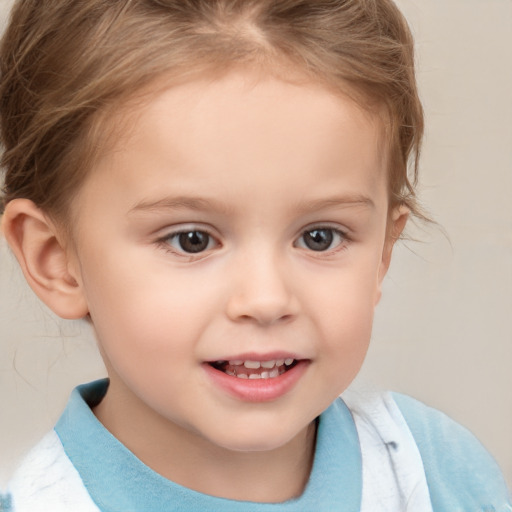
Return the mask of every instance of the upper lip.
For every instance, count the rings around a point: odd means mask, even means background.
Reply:
[[[275,351],[277,352],[262,353],[258,353],[252,352],[219,357],[205,362],[212,362],[210,363],[221,361],[269,361],[273,360],[290,359],[299,360],[308,359],[294,353],[283,351]]]

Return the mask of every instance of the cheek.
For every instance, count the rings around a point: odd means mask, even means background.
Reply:
[[[195,342],[208,319],[213,315],[218,303],[214,298],[215,292],[214,282],[207,287],[204,286],[204,278],[198,273],[184,273],[169,266],[163,257],[161,260],[151,252],[151,258],[147,258],[147,251],[126,251],[116,252],[123,255],[122,259],[114,254],[104,254],[100,264],[92,258],[87,260],[88,265],[84,269],[84,284],[92,320],[100,343],[105,351],[115,358],[118,352],[131,353],[142,360],[151,357],[158,357],[158,353],[179,357],[180,352]]]
[[[354,332],[369,333],[371,329],[375,304],[375,300],[379,290],[378,276],[379,268],[378,262],[375,257],[366,263],[361,257],[357,265],[348,265],[333,272],[322,282],[322,286],[313,288],[311,286],[310,304],[315,306],[322,319],[323,325],[329,330],[327,334],[329,339],[339,337],[344,333]]]
[[[374,312],[373,303],[365,297],[362,301],[340,299],[332,301],[331,306],[325,309],[322,333],[325,344],[323,348],[323,357],[330,358],[335,361],[335,365],[339,365],[346,370],[353,368],[357,371],[362,363],[367,351],[371,336]]]
[[[371,336],[374,312],[375,297],[378,289],[378,274],[377,265],[359,266],[352,266],[345,271],[341,271],[330,280],[324,283],[323,289],[318,288],[310,295],[309,300],[310,307],[316,309],[315,321],[317,330],[320,334],[320,354],[325,365],[324,369],[329,378],[340,382],[341,388],[346,387],[359,370],[367,351]]]
[[[351,301],[347,303],[341,300],[337,302],[337,306],[326,312],[330,319],[325,325],[324,338],[325,342],[321,349],[319,362],[322,361],[322,379],[335,393],[332,398],[342,393],[350,384],[359,372],[366,356],[371,337],[373,318],[373,306],[369,301],[361,302],[357,306]]]

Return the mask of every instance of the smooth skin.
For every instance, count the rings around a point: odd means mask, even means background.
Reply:
[[[373,316],[395,241],[406,223],[407,211],[389,208],[384,131],[381,121],[345,97],[314,84],[285,82],[272,76],[255,77],[241,70],[216,80],[198,80],[159,91],[129,115],[118,115],[126,126],[113,150],[105,154],[88,176],[72,206],[74,221],[69,239],[32,202],[22,199],[11,201],[4,216],[3,230],[35,292],[58,314],[69,319],[90,315],[111,382],[106,396],[94,412],[103,425],[151,468],[178,483],[208,494],[240,500],[278,502],[300,495],[308,479],[314,454],[315,419],[349,385],[361,367],[370,339]],[[272,360],[277,353],[301,361],[291,384],[261,383],[252,386],[268,385],[270,393],[258,401],[239,378],[234,384],[238,394],[219,384],[209,362],[233,359]]]

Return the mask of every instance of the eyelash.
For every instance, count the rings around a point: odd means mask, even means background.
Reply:
[[[199,259],[209,252],[213,248],[212,244],[217,246],[221,245],[212,234],[206,230],[192,227],[190,228],[172,232],[158,239],[157,244],[167,251],[173,254],[191,259]],[[322,225],[318,225],[304,229],[293,245],[298,248],[320,255],[329,255],[334,254],[344,249],[350,241],[346,232],[334,227]],[[311,235],[315,232],[329,232],[331,240],[328,249],[313,250],[305,241],[301,246],[300,242],[307,234]],[[179,238],[187,235],[191,239],[190,235],[195,235],[196,238],[207,237],[207,241],[206,246],[195,252],[184,250],[182,243],[187,241]],[[182,248],[173,247],[172,243],[175,239]],[[337,237],[339,239],[334,248],[332,245]],[[317,243],[313,240],[313,236],[310,236],[310,242]]]

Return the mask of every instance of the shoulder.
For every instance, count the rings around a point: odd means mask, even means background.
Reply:
[[[393,393],[392,395],[400,410],[412,434],[420,452],[424,467],[433,507],[435,511],[494,510],[498,512],[512,511],[507,488],[500,470],[493,458],[471,432],[454,421],[443,413],[407,396]]]
[[[86,490],[77,472],[66,455],[56,432],[52,430],[29,452],[15,473],[9,485],[8,490],[13,502],[15,512],[70,512],[99,512]]]

